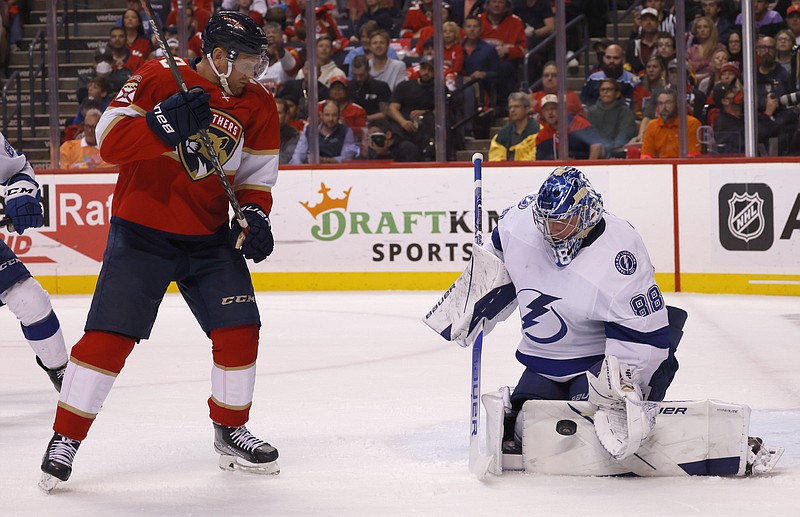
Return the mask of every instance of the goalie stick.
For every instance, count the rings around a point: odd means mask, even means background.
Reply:
[[[218,155],[213,146],[206,129],[199,129],[199,133],[201,141],[213,163],[215,172],[224,190],[229,203],[233,210],[237,221],[242,231],[236,240],[235,249],[241,249],[248,224],[241,207],[234,193],[231,185],[224,171]],[[143,0],[149,16],[153,32],[157,39],[174,78],[182,93],[186,93],[188,89],[179,71],[174,57],[169,46],[163,37],[160,25],[160,20],[154,11],[150,0]]]
[[[481,363],[483,335],[483,325],[482,323],[472,348],[471,373],[470,427],[469,471],[480,479],[484,478],[488,470],[491,459],[480,454],[480,442],[479,435],[481,419],[480,397],[481,393]],[[482,168],[483,154],[475,153],[472,158],[474,173],[473,185],[474,197],[474,215],[475,223],[474,246],[479,247],[483,245],[482,226]],[[467,303],[472,303],[468,296]]]

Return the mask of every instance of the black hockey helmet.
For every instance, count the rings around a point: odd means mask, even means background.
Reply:
[[[219,11],[210,18],[202,34],[202,51],[204,55],[211,54],[215,47],[222,46],[227,52],[227,59],[231,62],[235,61],[240,53],[252,54],[264,56],[268,46],[268,40],[263,30],[248,15],[233,11]]]

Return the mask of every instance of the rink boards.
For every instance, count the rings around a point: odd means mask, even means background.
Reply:
[[[315,169],[286,167],[273,191],[275,203],[271,217],[276,240],[275,253],[265,262],[250,265],[256,290],[334,290],[445,289],[468,263],[473,235],[472,164],[375,168],[374,164],[358,168],[320,167]],[[603,197],[606,209],[629,220],[643,236],[657,271],[657,280],[664,291],[800,295],[800,163],[796,161],[732,160],[711,161],[595,162],[579,164]],[[45,227],[20,236],[0,230],[0,235],[52,294],[91,293],[101,264],[116,174],[107,172],[39,171],[36,176],[43,187]],[[536,190],[554,166],[483,165],[484,232],[491,231],[502,211]]]

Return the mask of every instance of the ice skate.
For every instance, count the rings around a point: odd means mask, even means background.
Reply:
[[[56,487],[59,482],[68,480],[71,474],[74,457],[81,442],[64,436],[55,432],[49,443],[41,464],[42,475],[39,482],[39,487],[48,494]]]
[[[255,437],[243,426],[233,428],[214,423],[215,435],[214,446],[216,451],[220,454],[219,467],[224,470],[240,470],[263,474],[277,475],[280,471],[277,463],[278,451],[268,443]]]
[[[42,363],[40,358],[36,355],[36,361],[39,366],[45,371],[50,379],[56,390],[60,393],[62,385],[64,375],[67,364],[61,366],[53,369],[48,368]]]
[[[752,475],[765,474],[772,470],[784,452],[784,447],[770,448],[766,446],[761,438],[755,437],[749,437],[748,442],[749,450],[745,474],[748,476]]]

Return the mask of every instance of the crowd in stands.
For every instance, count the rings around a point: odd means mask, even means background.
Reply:
[[[585,43],[598,58],[579,91],[566,91],[567,121],[558,121],[557,71],[553,44],[538,46],[555,32],[555,8],[552,0],[442,0],[444,20],[441,30],[432,26],[434,0],[332,0],[316,3],[313,31],[316,42],[319,150],[322,164],[357,160],[430,161],[435,159],[434,70],[444,69],[446,98],[447,159],[451,161],[470,139],[486,139],[490,160],[548,160],[557,156],[556,130],[567,127],[569,155],[574,159],[678,157],[678,127],[687,125],[689,157],[704,154],[744,154],[742,51],[742,18],[740,0],[686,0],[686,34],[678,34],[674,0],[617,0],[618,8],[632,8],[635,28],[615,41],[605,39],[610,1],[568,0],[566,7],[566,22],[584,15],[590,40],[568,37],[569,72],[574,75],[578,47]],[[195,0],[187,6],[188,57],[200,56],[202,30],[212,11],[220,9],[241,10],[263,26],[270,40],[270,65],[257,80],[275,94],[281,119],[281,163],[303,164],[309,161],[308,84],[306,0]],[[798,94],[800,87],[800,0],[754,0],[758,146],[781,155],[800,154]],[[65,126],[66,140],[83,138],[84,147],[95,139],[87,130],[88,115],[105,108],[130,75],[147,60],[162,57],[139,0],[120,0],[120,16],[109,29],[108,47],[97,50],[92,73],[80,76],[77,95],[81,107]],[[24,0],[0,0],[4,35],[0,50],[0,65],[20,42]],[[176,0],[164,20],[166,42],[178,51]],[[678,59],[687,63],[686,99],[678,98]],[[433,34],[439,30],[444,38],[444,63],[435,62]],[[676,37],[685,39],[686,56],[676,56]],[[677,119],[680,102],[686,103],[687,121]]]

